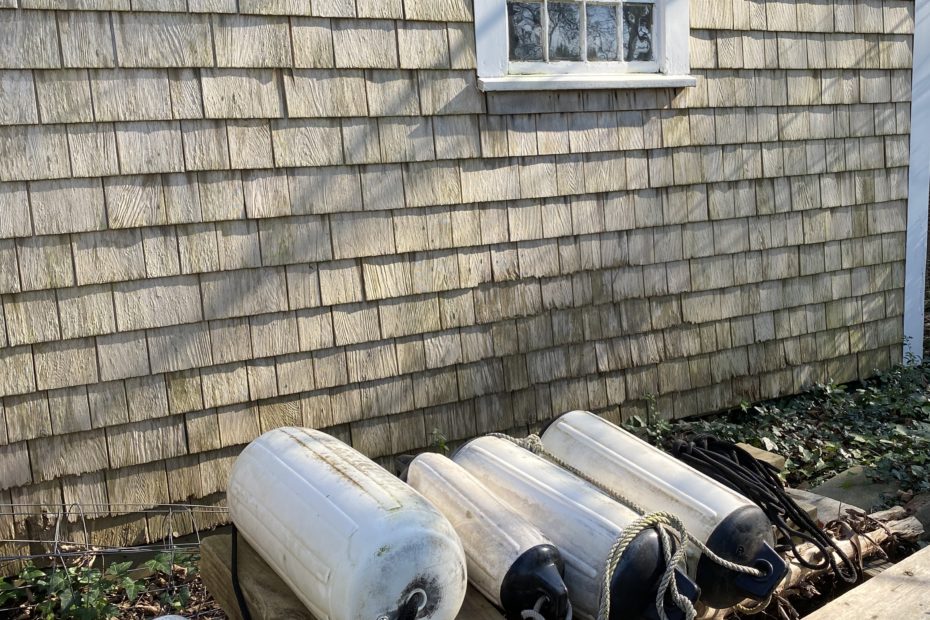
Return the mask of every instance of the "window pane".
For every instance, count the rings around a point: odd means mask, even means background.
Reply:
[[[616,6],[594,5],[588,4],[586,8],[588,61],[616,61],[618,57],[618,43],[617,10]]]
[[[548,6],[549,30],[549,60],[581,60],[580,3],[549,2]]]
[[[623,8],[623,33],[624,61],[650,61],[654,60],[653,39],[654,19],[653,21],[654,5],[650,4],[644,4],[624,3]]]
[[[539,61],[543,60],[541,19],[542,15],[542,4],[537,2],[510,2],[508,7],[509,11],[509,29],[510,49],[509,56],[511,61]]]

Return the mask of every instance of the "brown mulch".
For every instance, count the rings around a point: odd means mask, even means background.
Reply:
[[[154,618],[162,615],[177,614],[187,618],[218,620],[227,620],[227,616],[207,591],[199,575],[188,578],[178,575],[177,569],[175,574],[183,579],[182,583],[188,587],[190,594],[190,599],[182,609],[176,609],[165,604],[160,599],[161,593],[172,586],[164,576],[158,575],[149,580],[146,591],[132,604],[126,603],[120,605],[120,620],[144,620]]]
[[[109,616],[105,619],[116,618],[120,620],[149,620],[160,616],[176,614],[188,619],[221,620],[229,620],[227,616],[207,591],[198,573],[190,575],[186,567],[174,565],[171,578],[158,572],[144,579],[143,590],[134,601],[130,601],[121,593],[118,598],[110,598],[109,601],[119,609],[118,615]],[[37,620],[45,617],[34,604],[27,601],[15,607],[11,606],[0,610],[0,620]],[[170,604],[170,598],[178,599],[176,594],[180,589],[186,587],[190,597],[183,606],[175,607]],[[165,596],[170,593],[176,596]]]

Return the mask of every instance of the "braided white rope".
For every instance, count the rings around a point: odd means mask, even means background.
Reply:
[[[771,602],[774,595],[774,593],[770,593],[767,598],[755,605],[751,606],[747,606],[742,603],[736,605],[735,607],[742,615],[757,615],[765,611]]]
[[[690,600],[679,592],[675,580],[675,569],[683,559],[685,550],[683,545],[678,545],[676,551],[672,553],[673,546],[665,528],[672,528],[681,540],[684,529],[680,521],[668,513],[657,512],[641,517],[625,528],[610,550],[604,571],[598,615],[598,620],[608,620],[610,612],[610,582],[625,550],[639,534],[648,529],[655,529],[659,535],[665,563],[665,567],[656,592],[655,604],[658,616],[662,620],[667,620],[664,603],[666,594],[670,594],[673,602],[685,615],[688,620],[694,620],[696,612]]]
[[[674,553],[670,552],[672,547],[666,529],[672,529],[680,541],[690,541],[711,561],[729,570],[758,577],[765,576],[764,572],[754,567],[739,564],[722,558],[711,550],[701,541],[687,531],[682,523],[676,516],[662,512],[649,513],[635,502],[621,494],[605,487],[589,476],[546,450],[539,436],[534,434],[520,440],[501,433],[493,433],[488,436],[503,439],[545,458],[596,487],[610,497],[642,516],[627,527],[611,548],[601,588],[601,597],[598,620],[608,620],[610,605],[610,580],[623,553],[635,537],[646,529],[656,529],[660,537],[665,561],[665,569],[657,591],[656,608],[660,620],[668,620],[664,610],[664,598],[669,592],[674,603],[685,615],[688,620],[695,618],[696,612],[690,600],[679,593],[674,577],[674,568],[682,562],[685,552],[684,544],[680,544]]]
[[[549,599],[547,596],[543,595],[538,598],[533,608],[521,611],[521,618],[524,620],[547,620],[545,616],[540,611],[542,607]],[[572,620],[572,608],[570,602],[568,602],[568,607],[564,620]]]
[[[501,433],[493,433],[488,436],[504,439],[549,460],[596,487],[615,500],[641,515],[648,514],[645,509],[632,500],[617,492],[605,487],[588,475],[567,463],[546,450],[539,436],[534,434],[522,439],[517,439]],[[766,574],[757,568],[736,563],[720,557],[710,549],[700,540],[682,528],[681,529],[686,539],[697,547],[713,562],[735,572],[747,574],[756,577],[761,577]]]

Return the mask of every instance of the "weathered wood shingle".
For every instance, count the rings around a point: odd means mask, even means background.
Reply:
[[[387,20],[345,20],[333,19],[332,26],[334,43],[335,65],[340,68],[384,68],[389,69],[398,67],[396,28],[394,22]]]
[[[172,13],[118,12],[113,14],[116,51],[122,67],[200,67],[213,65],[213,51],[210,22],[206,16]]]
[[[208,319],[241,316],[287,310],[287,299],[285,273],[281,268],[242,270],[233,272],[212,274],[203,277],[201,281],[204,315]]]
[[[287,67],[293,64],[288,19],[284,17],[274,17],[235,15],[218,15],[213,18],[213,27],[217,67]]]
[[[0,238],[25,237],[31,235],[32,227],[27,186],[25,183],[6,183],[0,186],[0,207],[4,216],[0,223]],[[11,275],[15,270],[15,265],[8,261],[8,268]],[[12,248],[12,242],[8,242],[7,247]]]
[[[0,124],[21,124],[38,123],[35,89],[32,71],[12,71],[0,72]]]
[[[367,112],[364,75],[359,71],[295,70],[284,76],[284,84],[288,113],[295,117],[321,117],[364,116]]]
[[[67,131],[64,125],[19,125],[0,127],[0,149],[6,155],[0,163],[0,181],[8,181],[38,179],[52,179],[70,176],[71,172],[67,141]]]
[[[93,97],[95,118],[98,122],[105,121],[149,121],[172,119],[167,70],[161,69],[129,70],[119,69],[117,70],[90,70],[91,92]]]
[[[25,238],[17,241],[16,247],[21,273],[22,290],[34,290],[64,287],[68,287],[74,284],[74,267],[70,260],[70,245],[67,237],[46,236]]]
[[[286,423],[320,427],[376,456],[426,447],[434,426],[451,439],[542,422],[566,409],[589,407],[615,420],[644,411],[651,396],[665,415],[690,415],[800,389],[809,380],[854,379],[900,358],[914,10],[909,2],[692,2],[691,61],[697,86],[687,89],[483,94],[476,88],[473,5],[466,0],[321,0],[311,3],[288,0],[93,0],[20,0],[15,11],[0,10],[0,33],[13,43],[0,57],[0,281],[0,467],[9,496],[45,503],[195,501],[222,490],[238,449],[263,431]],[[124,534],[93,524],[106,537],[144,536],[166,528],[159,520],[125,517]]]
[[[202,69],[203,105],[205,115],[209,118],[275,118],[283,115],[282,93],[279,89],[279,76],[275,71],[258,69],[218,69],[212,70]]]
[[[58,68],[61,61],[54,11],[21,11],[1,10],[0,15],[0,40],[4,41],[3,49],[0,53],[0,68],[5,69],[34,68]]]
[[[109,17],[106,12],[90,11],[62,11],[57,14],[62,56],[65,67],[116,67],[116,55],[113,40],[113,33]]]

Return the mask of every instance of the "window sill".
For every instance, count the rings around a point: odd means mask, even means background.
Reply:
[[[642,74],[606,75],[576,75],[515,75],[487,78],[479,78],[478,85],[482,91],[538,91],[561,90],[659,88],[674,88],[696,86],[697,80],[694,76],[686,75]]]

